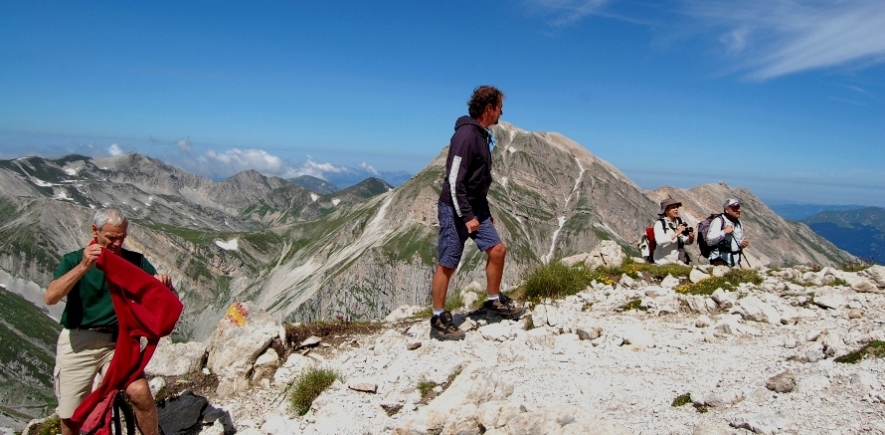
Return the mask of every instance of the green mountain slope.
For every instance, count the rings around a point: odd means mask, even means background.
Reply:
[[[817,233],[833,243],[838,247],[849,252],[862,259],[872,261],[878,264],[885,264],[885,209],[876,207],[868,207],[859,209],[843,211],[825,211],[801,220]]]
[[[0,398],[0,412],[19,420],[43,416],[49,413],[55,404],[52,378],[55,354],[55,345],[60,329],[59,323],[47,316],[28,301],[17,295],[0,288],[0,391],[4,391]]]

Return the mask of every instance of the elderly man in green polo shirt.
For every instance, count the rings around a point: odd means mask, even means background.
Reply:
[[[55,391],[58,401],[57,413],[61,421],[62,434],[67,435],[79,434],[80,428],[70,420],[78,406],[91,391],[95,377],[107,367],[113,357],[118,322],[104,273],[93,266],[104,248],[125,259],[155,277],[172,290],[172,281],[170,275],[158,274],[154,267],[142,254],[124,249],[122,245],[127,235],[128,221],[118,208],[105,208],[95,213],[92,226],[92,233],[95,243],[84,248],[64,255],[44,295],[45,304],[53,305],[68,297],[60,323],[64,326],[57,342],[56,364],[54,369]],[[146,380],[142,378],[126,387],[126,393],[134,409],[139,430],[145,435],[156,435],[158,431],[156,406]]]

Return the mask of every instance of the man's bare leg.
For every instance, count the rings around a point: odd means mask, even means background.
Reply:
[[[449,282],[451,277],[454,273],[456,269],[451,269],[441,265],[438,265],[432,281],[432,301],[434,309],[442,309],[445,307],[445,303]]]
[[[60,419],[61,435],[79,435],[80,426],[75,424],[69,419]]]
[[[159,430],[158,428],[157,409],[146,379],[142,378],[135,381],[126,388],[126,393],[133,406],[133,410],[135,414],[138,428],[142,435],[158,435]]]
[[[506,254],[506,246],[502,243],[497,244],[486,251],[488,257],[486,269],[487,281],[487,292],[489,296],[494,296],[499,294],[502,280],[504,265]]]

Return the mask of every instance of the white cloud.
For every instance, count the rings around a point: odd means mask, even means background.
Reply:
[[[263,150],[257,149],[248,149],[244,150],[233,148],[222,152],[211,150],[204,152],[198,159],[199,168],[196,170],[211,177],[218,176],[227,177],[244,170],[253,169],[265,175],[279,175],[286,171],[287,167],[279,157],[270,154]]]
[[[341,166],[326,162],[327,163],[320,163],[315,161],[309,154],[307,157],[307,161],[299,167],[291,169],[283,178],[292,178],[303,175],[307,175],[319,178],[326,179],[325,174],[330,174],[350,172],[352,170],[345,166]]]
[[[124,153],[118,144],[114,143],[115,144],[110,145],[108,149],[108,153],[109,152],[111,156],[118,156]]]
[[[555,27],[564,27],[574,24],[589,15],[599,12],[610,0],[527,0],[527,5],[538,10],[549,19],[549,24]]]
[[[178,140],[176,144],[179,149],[180,150],[184,152],[191,152],[192,150],[192,146],[189,137],[188,137]]]
[[[704,25],[723,30],[719,39],[728,54],[737,56],[740,67],[748,72],[750,78],[762,80],[805,71],[844,65],[867,66],[885,61],[885,0],[811,1],[801,2],[781,0],[711,1],[688,0],[684,12]]]
[[[379,172],[373,167],[367,163],[362,161],[359,165],[359,167],[370,173],[374,175],[379,175]]]

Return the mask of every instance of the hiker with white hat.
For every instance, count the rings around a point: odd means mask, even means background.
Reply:
[[[670,197],[660,202],[659,217],[653,227],[656,246],[653,255],[654,263],[659,264],[679,263],[690,264],[692,260],[685,251],[684,247],[693,243],[695,238],[694,231],[679,215],[679,208],[683,205]]]

